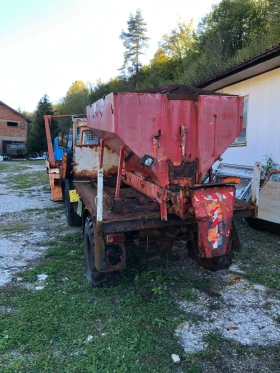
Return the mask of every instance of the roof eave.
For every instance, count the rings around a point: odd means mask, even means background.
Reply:
[[[32,120],[21,113],[17,111],[8,105],[6,104],[2,101],[0,101],[0,105],[1,104],[5,106],[11,110],[15,113],[20,116],[24,119],[29,123],[33,122],[32,121]]]
[[[259,54],[241,63],[232,66],[225,70],[221,71],[202,80],[195,83],[194,86],[200,88],[206,88],[210,90],[215,90],[220,89],[225,87],[239,82],[280,67],[280,44],[266,51]]]

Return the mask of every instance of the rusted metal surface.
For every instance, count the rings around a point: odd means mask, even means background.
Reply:
[[[236,177],[224,176],[225,177],[220,177],[220,179],[221,183],[236,184],[240,184],[241,182],[241,181],[240,177]]]
[[[255,217],[256,215],[256,210],[257,212],[256,206],[250,203],[237,199],[235,199],[234,210],[233,218],[238,218]]]
[[[74,156],[73,173],[76,179],[86,179],[97,178],[98,169],[99,165],[100,157],[100,145],[93,146],[79,146],[74,148]],[[104,175],[116,175],[118,170],[118,165],[119,159],[118,155],[106,146],[104,147],[103,168]]]
[[[125,269],[126,267],[126,259],[125,238],[125,234],[117,235],[111,235],[109,238],[109,242],[105,238],[103,232],[103,224],[98,222],[94,224],[94,263],[97,270],[101,272],[107,272]]]
[[[229,236],[236,233],[232,227],[232,220],[235,209],[238,215],[251,216],[255,211],[255,206],[249,208],[247,204],[235,204],[235,187],[227,184],[217,184],[201,185],[203,178],[213,164],[242,131],[243,98],[235,96],[216,94],[181,85],[175,85],[140,92],[111,94],[87,107],[87,127],[102,140],[99,145],[90,148],[91,155],[87,157],[92,167],[105,172],[102,178],[103,193],[98,195],[98,212],[96,205],[97,188],[94,180],[88,183],[78,182],[83,180],[75,168],[78,164],[77,151],[84,152],[80,143],[75,155],[74,173],[76,180],[74,184],[86,209],[91,213],[96,223],[96,268],[101,271],[111,271],[125,267],[125,245],[124,232],[137,230],[152,237],[168,248],[178,237],[184,237],[189,230],[184,228],[191,224],[198,226],[198,255],[205,259],[226,255],[229,248],[240,249],[237,233],[235,242]],[[118,163],[110,162],[110,168],[118,166],[118,173],[105,175],[106,149],[115,153]],[[90,179],[94,179],[93,168],[83,165],[81,172]],[[102,208],[102,218],[99,212]],[[84,154],[79,158],[86,158]],[[153,234],[156,229],[158,234]]]
[[[126,238],[124,234],[116,234],[112,235],[107,235],[105,249],[106,247],[106,271],[112,271],[121,270],[126,268],[126,255],[125,240]]]
[[[115,198],[119,198],[120,194],[120,190],[121,182],[122,172],[124,157],[124,147],[121,147],[120,150],[119,163],[118,168],[117,181],[116,185]]]
[[[68,155],[69,154],[65,153],[62,158],[61,162],[59,164],[60,173],[61,175],[61,179],[64,180],[66,179],[67,171]]]
[[[272,171],[267,175],[265,180],[262,185],[261,188],[262,189],[270,179],[272,175],[279,174],[280,174],[280,170],[274,170]]]
[[[100,148],[99,159],[100,157],[99,162],[99,168],[103,168],[104,151],[104,142],[103,138],[100,142]]]
[[[210,258],[214,256],[220,256],[226,254],[227,250],[229,236],[232,224],[235,195],[235,188],[232,186],[223,186],[225,187],[203,188],[199,188],[192,191],[192,203],[198,224],[198,248],[200,257]]]
[[[181,84],[172,84],[174,85],[170,85],[152,88],[146,88],[142,90],[139,90],[136,92],[141,93],[152,93],[165,94],[169,94],[173,96],[180,94],[187,95],[221,95],[221,93],[211,91],[203,89],[202,89],[192,86]]]
[[[49,168],[55,168],[56,166],[56,164],[54,158],[54,154],[52,141],[50,129],[51,124],[51,120],[52,116],[50,115],[46,115],[48,116],[44,116],[45,129],[47,141],[48,153]]]
[[[54,201],[62,201],[63,199],[63,194],[61,180],[60,173],[58,168],[49,168],[48,171],[49,175],[49,179],[51,190],[51,200]]]
[[[112,149],[119,155],[120,146],[124,146],[125,150],[126,164],[125,168],[129,171],[133,170],[144,177],[148,177],[150,181],[161,187],[168,187],[170,182],[168,175],[168,158],[176,167],[183,162],[192,162],[198,158],[197,182],[201,182],[207,171],[218,157],[225,151],[240,133],[242,128],[243,98],[234,96],[210,95],[199,95],[198,100],[168,100],[165,94],[147,93],[120,93],[108,95],[103,99],[87,107],[88,126]],[[140,161],[145,154],[154,157],[155,161],[151,167],[143,166]],[[186,126],[185,141],[185,146],[181,141],[181,126]],[[155,146],[154,139],[160,130],[159,146]],[[182,154],[182,146],[186,151]]]
[[[186,185],[190,186],[194,185],[198,177],[197,173],[198,169],[198,159],[194,159],[192,162],[182,161],[180,165],[175,165],[169,160],[167,161],[169,165],[169,180],[171,185],[178,184],[181,186],[186,186]]]
[[[105,244],[103,236],[103,230],[102,223],[98,222],[94,224],[94,263],[97,270],[101,272],[102,271],[106,271],[106,261]]]

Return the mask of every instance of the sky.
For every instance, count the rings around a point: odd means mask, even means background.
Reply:
[[[219,0],[178,0],[173,2],[165,0],[27,0],[0,0],[0,100],[17,110],[34,111],[38,102],[44,94],[48,95],[52,103],[56,103],[65,96],[72,83],[77,80],[81,80],[86,83],[95,84],[99,79],[104,82],[118,75],[118,69],[122,66],[124,49],[119,37],[122,31],[127,29],[127,23],[130,14],[135,15],[136,9],[140,9],[143,17],[147,24],[147,35],[150,39],[144,63],[148,63],[153,57],[163,34],[174,27],[179,16],[183,22],[193,19],[196,26],[204,15],[211,11],[212,5],[219,3]]]

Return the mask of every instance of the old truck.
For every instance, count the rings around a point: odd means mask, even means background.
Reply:
[[[16,143],[7,144],[7,156],[12,159],[13,158],[26,158],[27,156],[27,148],[25,144],[26,143],[20,142]]]
[[[131,244],[152,243],[165,250],[170,250],[175,240],[186,240],[186,252],[202,266],[213,271],[226,268],[231,264],[234,251],[241,249],[233,218],[254,217],[256,212],[256,204],[235,199],[235,188],[231,181],[218,183],[203,183],[205,176],[219,157],[242,131],[243,97],[219,94],[183,85],[175,85],[134,92],[111,93],[87,107],[87,119],[73,119],[73,136],[71,143],[72,150],[65,153],[60,165],[50,160],[50,169],[56,169],[51,182],[60,192],[59,199],[64,199],[68,225],[83,225],[86,277],[91,285],[96,286],[106,283],[117,282],[119,271],[126,268],[126,256]],[[52,117],[47,115],[45,121],[49,146],[52,142],[48,131]],[[66,148],[66,134],[60,134],[60,146]]]

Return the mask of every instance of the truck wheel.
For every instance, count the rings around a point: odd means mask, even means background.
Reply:
[[[234,255],[233,253],[229,253],[221,256],[218,256],[210,258],[203,258],[199,257],[198,252],[198,236],[196,231],[189,231],[190,236],[190,240],[187,241],[187,244],[188,254],[190,258],[196,260],[197,263],[204,268],[210,271],[214,272],[219,270],[228,269],[232,263],[232,260]]]
[[[88,216],[85,221],[84,234],[84,245],[85,259],[86,277],[90,285],[97,287],[105,285],[117,285],[119,278],[119,271],[111,272],[100,272],[95,268],[94,261],[94,235],[93,222],[91,216]]]
[[[66,219],[69,226],[78,226],[82,225],[82,219],[74,210],[72,203],[70,202],[69,191],[73,189],[75,189],[74,188],[71,181],[67,180],[65,180],[64,200],[65,204]]]

